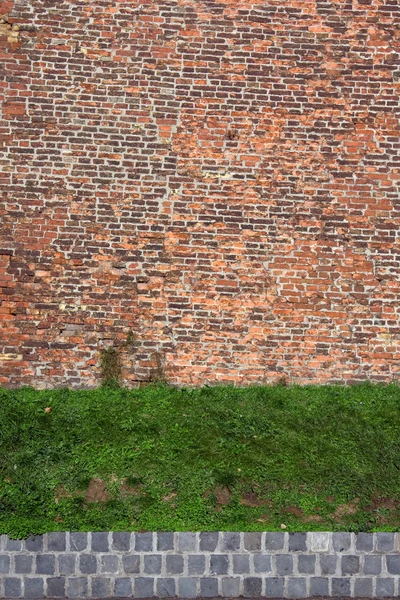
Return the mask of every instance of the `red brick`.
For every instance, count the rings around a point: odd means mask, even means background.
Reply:
[[[35,0],[28,4],[0,0],[0,14],[8,14],[9,24],[22,24],[15,44],[4,35],[0,56],[6,74],[1,88],[2,188],[4,199],[0,206],[0,351],[23,358],[1,362],[0,383],[10,386],[97,386],[100,381],[100,350],[112,344],[121,350],[124,384],[139,385],[162,365],[170,383],[197,385],[227,381],[240,385],[276,381],[282,377],[300,383],[387,381],[399,378],[400,334],[398,311],[400,288],[399,241],[398,60],[391,47],[399,26],[399,11],[390,0],[331,3],[271,0],[263,5],[251,0],[210,0],[205,3],[167,2],[121,0],[107,7],[101,0],[71,5],[65,0],[50,8]],[[134,347],[125,344],[129,330],[137,335]]]

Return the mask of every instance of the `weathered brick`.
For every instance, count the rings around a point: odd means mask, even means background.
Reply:
[[[12,21],[28,27],[6,29],[2,38],[2,62],[5,66],[1,121],[3,140],[1,185],[4,198],[0,236],[0,286],[3,311],[0,384],[12,387],[97,387],[101,379],[100,364],[92,359],[103,345],[105,321],[108,337],[121,346],[131,326],[138,336],[137,353],[121,351],[124,385],[133,386],[165,376],[172,384],[275,382],[280,378],[299,383],[386,381],[398,380],[398,324],[393,316],[393,303],[400,293],[396,247],[400,218],[395,203],[398,186],[397,112],[399,68],[392,48],[399,24],[395,0],[348,2],[270,2],[225,0],[204,11],[204,2],[164,2],[136,2],[134,20],[144,26],[132,26],[127,2],[114,2],[111,19],[101,0],[61,4],[62,16],[43,6],[43,0],[0,0],[1,13],[13,14]],[[264,501],[251,493],[244,503],[257,506]],[[174,324],[172,347],[170,327],[159,328],[162,321]],[[304,326],[304,314],[311,315],[313,326]]]

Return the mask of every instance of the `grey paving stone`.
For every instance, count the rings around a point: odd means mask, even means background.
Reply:
[[[363,570],[364,574],[369,575],[378,575],[381,573],[382,565],[382,557],[375,555],[364,555],[364,565]]]
[[[204,574],[205,570],[205,555],[188,555],[188,575],[200,575]]]
[[[245,532],[244,535],[244,547],[246,551],[253,552],[261,552],[261,547],[262,537],[260,532]]]
[[[222,544],[222,550],[225,551],[238,551],[240,548],[240,533],[236,532],[225,532],[221,535],[223,535]]]
[[[310,577],[310,596],[329,596],[329,582],[328,578],[316,577]]]
[[[147,555],[149,556],[144,556],[144,573],[147,574],[160,574],[161,572],[161,560],[162,560],[160,555]]]
[[[44,595],[44,583],[43,578],[25,578],[24,585],[24,598],[31,598],[29,599],[38,598],[42,598]]]
[[[10,565],[11,561],[10,560],[10,556],[6,554],[0,554],[0,573],[3,574],[8,574],[10,570]]]
[[[250,564],[249,555],[247,554],[234,554],[233,557],[233,570],[234,574],[248,574],[249,572]]]
[[[335,574],[336,571],[337,559],[336,555],[321,555],[320,558],[320,562],[321,574],[324,575]]]
[[[140,571],[140,556],[136,555],[123,555],[122,560],[124,573],[129,574],[138,574]]]
[[[300,533],[289,533],[289,552],[297,551],[307,551],[307,534],[302,532]]]
[[[157,550],[160,551],[174,550],[174,533],[170,532],[160,532],[158,533],[157,534]]]
[[[64,598],[66,594],[65,595],[65,590],[66,582],[65,577],[54,577],[52,578],[47,578],[47,594],[46,594],[48,598]]]
[[[343,555],[341,558],[341,571],[342,575],[353,575],[360,572],[360,560],[359,556],[351,555]]]
[[[344,552],[349,550],[351,543],[351,537],[350,533],[344,532],[333,532],[332,537],[333,549],[337,552]]]
[[[139,577],[134,580],[134,597],[139,598],[151,598],[154,594],[154,578],[150,577],[151,578],[143,577]]]
[[[236,577],[237,578],[231,577],[223,577],[222,580],[222,596],[226,598],[234,598],[239,596],[240,588],[240,578]]]
[[[181,574],[183,573],[184,561],[182,556],[180,555],[167,555],[166,558],[166,570],[167,574],[173,575],[176,574]]]
[[[266,550],[275,551],[281,550],[284,548],[284,544],[285,536],[284,532],[267,532],[265,536],[265,546]]]
[[[299,555],[298,558],[298,572],[304,574],[315,574],[315,571],[316,557],[313,553],[309,555]]]
[[[4,578],[4,590],[5,598],[16,598],[21,597],[22,593],[22,582],[20,578],[15,578],[9,577],[11,578]]]
[[[211,574],[215,575],[228,574],[228,565],[229,563],[227,555],[218,555],[216,554],[211,556],[210,561],[210,570]]]
[[[76,567],[76,561],[77,555],[65,554],[61,554],[57,556],[58,561],[59,575],[70,575],[75,573]]]
[[[93,552],[109,552],[109,543],[108,539],[109,535],[108,532],[92,532],[91,537],[91,548]]]
[[[144,533],[135,533],[135,550],[141,552],[153,552],[153,534],[150,532],[146,532]]]
[[[350,596],[350,578],[343,578],[345,577],[338,578],[332,577],[332,596]]]
[[[381,552],[389,552],[393,551],[394,545],[394,541],[395,533],[380,532],[376,532],[376,551]]]
[[[83,554],[79,556],[79,568],[82,574],[96,574],[97,570],[97,556],[89,554]]]
[[[119,571],[119,565],[118,556],[111,554],[107,554],[109,555],[103,555],[101,558],[101,573],[112,574],[117,574]]]
[[[47,547],[48,551],[62,552],[66,550],[66,532],[52,532],[47,535]]]
[[[368,598],[373,596],[372,578],[356,578],[354,586],[354,597],[364,597]]]
[[[255,573],[271,573],[272,569],[271,560],[271,556],[269,556],[265,554],[257,554],[253,556],[254,560],[254,569]]]
[[[14,559],[14,563],[15,573],[20,574],[28,574],[32,572],[33,562],[33,557],[28,555],[21,554],[19,555],[15,555]],[[1,560],[0,562],[0,572],[1,570]]]
[[[215,551],[218,543],[219,536],[219,532],[200,532],[200,551],[211,551],[211,552]]]
[[[71,551],[82,551],[86,549],[88,540],[87,537],[87,533],[77,532],[71,532],[70,535],[70,547]]]
[[[378,598],[390,597],[394,596],[394,579],[390,578],[376,578],[376,592],[375,596]]]
[[[67,579],[67,598],[77,598],[79,599],[86,598],[88,594],[88,581],[86,577],[78,577],[72,578],[73,577]]]
[[[386,555],[386,565],[388,573],[391,574],[399,575],[400,573],[400,555],[398,554],[394,554],[392,555]]]
[[[309,550],[313,552],[328,552],[329,548],[329,543],[331,534],[328,532],[310,532],[307,538]]]
[[[181,552],[192,552],[196,551],[196,534],[192,532],[180,532],[178,535],[178,550]]]
[[[13,551],[18,552],[22,550],[22,541],[20,540],[16,540],[12,539],[7,536],[5,536],[5,544],[4,549],[7,551]]]
[[[265,596],[269,598],[282,598],[284,594],[284,578],[274,577],[266,577],[266,583]]]
[[[53,575],[55,572],[55,556],[50,554],[45,554],[41,555],[39,553],[36,557],[36,574],[44,574]]]
[[[243,583],[243,597],[260,597],[262,590],[262,577],[245,577]]]
[[[184,598],[195,598],[197,594],[196,591],[196,578],[185,578],[183,577],[178,579],[178,596]]]
[[[120,551],[122,552],[130,550],[130,544],[131,536],[130,532],[113,532],[112,537],[112,549],[116,551]]]
[[[360,552],[369,552],[373,550],[373,534],[371,533],[367,533],[361,532],[356,535],[356,550]]]
[[[158,578],[157,581],[156,593],[158,597],[163,598],[171,598],[176,595],[176,591],[175,580],[172,578]]]
[[[114,595],[117,597],[122,597],[129,598],[132,594],[132,582],[131,578],[119,577],[114,579]]]
[[[200,578],[200,597],[213,598],[218,596],[218,578]]]
[[[275,559],[276,563],[276,573],[279,575],[285,575],[285,576],[293,574],[293,557],[290,555],[281,554],[283,555],[276,555]]]
[[[307,596],[306,585],[306,578],[296,577],[289,577],[287,581],[287,597],[292,598],[304,598]]]
[[[25,549],[28,551],[39,552],[43,551],[43,538],[42,534],[37,536],[32,536],[28,537],[25,541]]]
[[[97,577],[93,577],[92,580],[91,586],[92,591],[91,596],[95,598],[109,598],[111,595],[111,582],[110,578]]]

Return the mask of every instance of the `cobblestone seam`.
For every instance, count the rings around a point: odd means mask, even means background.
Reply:
[[[50,598],[141,598],[158,597],[203,598],[243,596],[247,598],[258,597],[304,598],[314,596],[380,598],[399,596],[400,556],[400,533],[345,533],[314,532],[304,533],[272,532],[257,533],[221,532],[161,532],[157,533],[103,532],[83,533],[55,532],[22,540],[13,540],[4,535],[0,537],[0,597],[33,599]]]

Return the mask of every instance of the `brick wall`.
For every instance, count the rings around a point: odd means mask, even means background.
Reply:
[[[135,385],[164,370],[169,382],[181,384],[273,382],[282,377],[301,383],[391,381],[400,371],[399,153],[398,84],[400,78],[399,43],[399,11],[398,0],[60,0],[1,0],[0,49],[5,76],[1,83],[0,156],[2,190],[0,246],[0,385],[95,386],[99,383],[99,351],[112,345],[121,352],[124,384]]]

